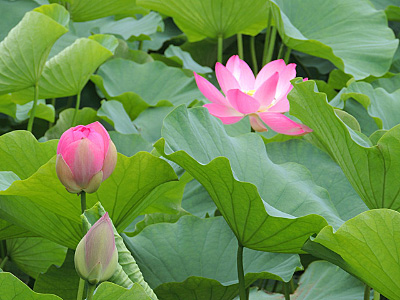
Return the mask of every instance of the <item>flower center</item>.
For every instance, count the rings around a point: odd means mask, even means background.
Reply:
[[[249,96],[253,96],[255,92],[254,88],[253,90],[249,90],[244,93],[248,94]]]

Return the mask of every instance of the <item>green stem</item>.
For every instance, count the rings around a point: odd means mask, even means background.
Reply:
[[[256,53],[255,46],[255,36],[251,36],[250,41],[250,48],[252,60],[253,70],[254,74],[256,74],[258,73],[258,69]]]
[[[287,48],[284,58],[285,64],[288,64],[290,57],[291,51],[292,49],[288,47]]]
[[[267,55],[266,59],[265,64],[269,63],[272,59],[274,49],[275,45],[276,35],[277,35],[277,31],[276,27],[272,27],[271,32],[270,40],[269,42]]]
[[[290,285],[289,283],[283,282],[283,290],[285,298],[285,300],[290,300]]]
[[[77,300],[82,300],[84,291],[85,281],[84,279],[80,278],[78,289],[77,298]]]
[[[28,123],[27,130],[30,132],[32,132],[33,124],[36,110],[37,106],[38,99],[39,93],[39,86],[37,82],[34,87],[34,93],[33,108],[32,106],[30,117]]]
[[[271,10],[269,10],[268,21],[268,25],[267,25],[265,38],[263,54],[262,60],[262,64],[263,66],[266,64],[266,60],[267,56],[269,43],[270,39],[271,29],[271,21],[272,17]]]
[[[54,108],[55,112],[56,110],[55,109],[56,103],[56,99],[54,98],[51,99],[51,104]],[[54,126],[54,123],[53,122],[49,122],[49,129]]]
[[[247,300],[247,295],[245,285],[244,277],[243,258],[243,246],[238,242],[237,261],[237,267],[239,286],[239,290],[240,300]]]
[[[81,93],[80,91],[77,95],[76,104],[74,113],[72,122],[72,126],[75,126],[76,125],[76,121],[79,110],[81,97]]]
[[[81,213],[83,214],[85,212],[86,208],[86,193],[87,192],[83,191],[80,193],[81,197]]]
[[[243,54],[243,41],[242,34],[238,33],[237,36],[237,45],[239,58],[243,60],[244,55]]]
[[[278,53],[277,59],[279,59],[283,58],[283,57],[282,53],[283,54],[284,45],[285,44],[281,43]]]
[[[96,286],[97,285],[88,283],[88,293],[87,300],[92,300],[93,298],[94,291],[96,287]]]
[[[375,290],[374,291],[374,296],[373,300],[380,300],[381,296],[380,298],[380,293]]]
[[[144,41],[140,40],[138,46],[138,50],[142,50],[143,46],[143,42]]]
[[[370,288],[366,283],[364,291],[364,300],[370,300]]]
[[[295,289],[295,283],[294,285],[293,276],[290,281],[290,293],[294,293]]]
[[[0,265],[0,269],[3,269],[4,266],[9,259],[8,255],[7,257],[6,255],[1,262]]]
[[[221,34],[219,35],[218,36],[218,59],[217,57],[218,62],[222,63],[223,47],[223,35]]]
[[[277,288],[278,282],[277,280],[276,280],[273,286],[272,291],[273,292],[275,292]]]

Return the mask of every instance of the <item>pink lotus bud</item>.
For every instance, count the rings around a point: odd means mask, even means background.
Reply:
[[[56,171],[59,179],[69,192],[74,193],[79,193],[82,191],[89,193],[95,192],[103,181],[110,176],[115,167],[117,159],[117,152],[114,144],[111,140],[108,133],[102,125],[97,121],[86,126],[80,125],[69,129],[63,133],[59,141],[57,151]]]
[[[74,259],[76,271],[81,278],[87,280],[89,283],[94,284],[107,280],[113,275],[117,267],[118,261],[118,253],[116,249],[113,228],[107,212],[95,223],[81,240],[76,249]]]

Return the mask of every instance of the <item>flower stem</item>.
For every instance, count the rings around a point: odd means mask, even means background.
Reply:
[[[0,265],[0,269],[3,269],[4,266],[9,259],[8,255],[7,257],[6,255],[1,262]]]
[[[256,74],[258,73],[258,69],[256,53],[255,46],[255,36],[251,36],[250,41],[250,48],[252,60],[253,68],[253,73]]]
[[[77,298],[77,300],[82,300],[84,291],[85,281],[84,279],[80,278],[78,289]]]
[[[285,45],[282,43],[281,43],[278,54],[277,59],[279,59],[283,58],[283,54],[282,56],[283,53],[283,50]]]
[[[94,291],[96,287],[96,286],[97,285],[88,283],[88,293],[87,300],[91,300],[93,299]]]
[[[247,295],[245,285],[244,277],[243,258],[243,246],[238,242],[237,261],[238,280],[239,282],[239,290],[240,300],[247,300]]]
[[[56,100],[57,99],[53,98],[51,99],[51,103],[54,108],[55,111],[56,101]],[[54,126],[54,123],[53,122],[49,122],[49,129]]]
[[[271,10],[269,10],[268,21],[268,25],[267,25],[265,38],[263,54],[262,63],[263,67],[266,63],[266,60],[267,56],[269,43],[271,31],[271,23],[272,15]]]
[[[72,123],[72,127],[76,125],[76,121],[79,110],[81,97],[81,93],[80,91],[77,95],[76,104],[74,113]]]
[[[290,284],[285,282],[283,282],[283,290],[285,298],[285,300],[290,300]]]
[[[239,58],[243,60],[243,41],[242,34],[238,33],[237,36],[237,45]]]
[[[30,117],[28,123],[27,130],[30,132],[32,132],[33,125],[36,109],[38,100],[39,92],[39,86],[37,82],[34,86],[34,95],[33,106],[31,110]]]
[[[218,54],[217,61],[221,63],[222,63],[223,49],[223,35],[221,34],[219,35],[218,36]]]
[[[366,283],[364,291],[364,300],[370,300],[370,288]]]
[[[290,57],[291,52],[291,48],[287,47],[286,52],[284,58],[285,64],[288,64]]]
[[[272,27],[271,32],[270,40],[269,42],[267,55],[266,59],[265,64],[269,63],[272,59],[273,53],[274,50],[276,37],[277,33],[277,29],[276,27]]]
[[[380,300],[381,296],[380,298],[380,293],[375,290],[374,291],[374,296],[373,300]]]
[[[81,197],[81,213],[83,214],[85,212],[86,208],[86,193],[87,192],[83,191],[80,193]]]

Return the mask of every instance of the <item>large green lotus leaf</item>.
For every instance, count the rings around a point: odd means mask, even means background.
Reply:
[[[12,29],[4,40],[0,44],[0,93],[3,94],[27,88],[35,85],[38,81],[40,77],[50,50],[55,41],[62,35],[67,32],[66,26],[68,23],[69,15],[65,8],[57,4],[52,4],[39,7],[27,13],[17,26]]]
[[[0,155],[2,158],[0,161],[0,171],[11,171],[17,175],[14,179],[25,179],[29,177],[33,174],[52,157],[55,155],[58,141],[51,141],[43,143],[39,143],[31,133],[26,131],[14,131],[0,136]],[[9,185],[7,183],[6,189]]]
[[[166,41],[168,41],[172,39],[181,37],[184,35],[183,34],[176,25],[173,21],[172,18],[166,18],[163,20],[164,24],[164,30],[161,32],[157,32],[151,35],[150,36],[151,40],[144,40],[142,43],[142,50],[147,52],[147,51],[151,50],[156,51],[160,49]]]
[[[54,265],[50,267],[46,273],[39,274],[38,278],[35,281],[34,287],[34,291],[40,293],[45,293],[54,294],[60,297],[65,300],[76,300],[77,296],[78,287],[79,281],[79,277],[75,269],[74,260],[74,253],[72,250],[68,250],[65,260],[61,267]]]
[[[143,64],[138,64],[129,60],[119,59],[114,59],[107,62],[100,67],[96,75],[92,75],[91,79],[100,89],[103,94],[109,99],[113,99],[122,102],[131,119],[135,119],[139,113],[148,107],[169,104],[177,105],[182,104],[188,104],[195,100],[204,98],[198,89],[193,77],[187,77],[183,71],[179,69],[167,66],[162,63],[157,61]]]
[[[369,136],[376,131],[379,130],[378,126],[375,120],[369,115],[367,110],[366,110],[362,104],[353,99],[348,99],[344,108],[345,111],[354,117],[355,117],[358,122],[360,127],[361,127],[361,132],[366,135]]]
[[[50,122],[54,122],[55,120],[55,107],[50,104],[46,104],[45,101],[40,99],[37,103],[35,115],[36,118],[40,118]],[[29,119],[32,109],[34,102],[29,100],[30,102],[27,103],[22,105],[17,104],[16,116],[16,120],[20,122]]]
[[[400,83],[400,74],[398,74],[394,76],[389,78],[380,78],[376,80],[371,82],[371,84],[375,89],[379,87],[380,87],[384,89],[389,93],[392,93],[399,89]]]
[[[192,216],[182,216],[176,224],[162,223],[146,227],[141,233],[130,239],[131,243],[127,245],[133,254],[146,280],[155,291],[160,299],[192,299],[217,300],[232,299],[238,292],[238,285],[236,265],[237,240],[222,217],[202,219]],[[246,287],[259,278],[269,278],[278,280],[289,281],[295,271],[301,268],[300,261],[298,255],[268,253],[245,249],[244,254],[244,267]]]
[[[37,235],[28,230],[25,229],[10,223],[4,220],[0,219],[0,240],[3,240],[11,238],[28,237],[38,236]],[[4,172],[0,172],[0,177],[2,174]]]
[[[7,254],[10,258],[23,272],[36,279],[40,273],[45,273],[52,264],[58,265],[62,265],[65,259],[67,251],[67,248],[46,239],[39,237],[29,237],[27,238],[16,238],[7,240]]]
[[[332,201],[336,208],[340,216],[343,220],[347,220],[368,209],[353,188],[343,173],[341,169],[327,154],[316,147],[302,140],[290,140],[282,143],[270,143],[266,145],[268,155],[273,162],[280,164],[288,162],[295,162],[306,166],[310,171],[316,184],[324,188],[328,191]]]
[[[42,75],[39,81],[39,98],[45,99],[48,98],[58,98],[72,96],[80,93],[94,71],[104,62],[113,55],[113,53],[118,44],[117,39],[110,35],[94,35],[87,38],[79,38],[71,45],[49,60],[44,66]],[[13,95],[17,104],[25,103],[33,99],[33,88],[18,92]]]
[[[159,140],[154,146],[162,155],[178,164],[187,171],[204,186],[242,245],[257,250],[276,252],[299,252],[302,245],[309,236],[319,231],[328,222],[337,228],[343,222],[330,200],[326,190],[315,185],[308,170],[303,166],[293,163],[278,166],[271,162],[266,153],[264,144],[260,136],[251,133],[234,137],[228,136],[219,120],[209,114],[206,108],[198,107],[188,110],[183,106],[179,106],[165,118],[162,134],[164,138]]]
[[[12,100],[12,98],[10,94],[3,94],[5,95],[0,95],[0,113],[2,113],[10,116],[15,118],[16,116],[16,112],[17,108],[15,103]]]
[[[399,146],[400,132],[400,126],[394,127],[381,137],[376,146],[371,146],[359,138],[360,136],[354,131],[350,129],[335,115],[334,110],[327,102],[325,94],[314,91],[315,86],[313,81],[301,83],[294,83],[294,88],[288,97],[291,105],[290,113],[298,118],[313,130],[311,137],[317,140],[328,152],[342,169],[347,178],[361,198],[370,209],[377,208],[391,208],[395,210],[400,209],[400,197],[398,181],[400,174]]]
[[[2,290],[1,299],[4,300],[28,300],[26,299],[33,300],[61,300],[63,299],[55,295],[43,294],[38,294],[33,291],[25,284],[12,274],[7,272],[0,272],[0,285]]]
[[[351,273],[358,277],[386,297],[393,300],[400,299],[400,264],[399,260],[400,250],[400,213],[387,209],[379,209],[365,212],[350,220],[343,224],[335,233],[331,226],[325,227],[313,241],[318,243],[335,252],[346,262]]]
[[[153,149],[152,144],[146,140],[139,134],[123,134],[116,131],[110,131],[109,134],[116,147],[118,152],[128,157],[132,156],[138,152],[143,151],[149,152]]]
[[[75,22],[82,22],[102,18],[108,16],[119,14],[135,14],[137,11],[144,10],[136,6],[135,0],[108,0],[110,1],[92,0],[83,1],[77,0],[66,0],[69,6],[69,11],[71,15],[71,19]],[[50,0],[50,2],[57,2],[57,0]]]
[[[392,31],[387,25],[387,20],[384,12],[375,10],[369,2],[364,0],[356,0],[352,1],[342,0],[325,1],[311,0],[296,2],[289,0],[271,0],[273,15],[284,44],[293,49],[330,60],[333,64],[346,73],[353,75],[358,80],[372,75],[379,77],[385,74],[389,69],[398,44]]]
[[[324,261],[317,261],[310,264],[300,278],[299,285],[295,292],[291,295],[290,299],[295,300],[314,300],[318,299],[329,300],[360,300],[364,299],[364,284],[346,272],[334,265]],[[284,300],[284,295],[280,294],[268,294],[257,289],[252,289],[250,292],[250,300]]]
[[[336,98],[332,100],[331,105],[343,107],[343,102],[350,98],[354,99],[364,106],[367,110],[370,116],[374,118],[379,128],[388,130],[389,129],[400,123],[400,118],[397,112],[400,108],[400,101],[398,100],[400,96],[400,89],[397,89],[391,93],[380,87],[374,88],[371,84],[364,82],[353,82],[346,88],[342,89]]]
[[[49,140],[52,139],[59,139],[64,132],[74,125],[72,123],[74,113],[76,109],[70,108],[69,109],[63,110],[60,114],[58,119],[55,125],[48,130],[47,130],[45,134],[45,138]],[[77,115],[76,124],[85,125],[98,121],[101,119],[97,116],[97,112],[92,108],[88,107],[84,107],[83,109],[79,110]]]
[[[211,73],[212,69],[208,67],[205,67],[200,65],[195,61],[194,61],[189,52],[184,51],[179,47],[171,44],[165,51],[164,53],[166,57],[173,58],[177,58],[181,63],[183,67],[183,68],[191,70],[197,73]]]
[[[253,35],[258,34],[262,29],[266,27],[268,16],[268,2],[260,0],[239,1],[231,0],[168,0],[137,0],[137,3],[142,6],[173,17],[175,22],[182,31],[185,32],[191,42],[199,41],[207,37],[214,38],[220,36],[227,38],[235,34],[242,32]]]
[[[400,21],[400,1],[398,0],[370,0],[375,7],[375,8],[380,10],[384,10],[388,18],[388,20],[393,21]]]
[[[158,31],[162,31],[164,27],[164,22],[163,24],[162,17],[157,12],[151,12],[138,20],[134,18],[125,18],[105,24],[97,29],[100,33],[104,33],[113,34],[121,36],[125,40],[127,40],[134,36],[134,40],[150,40],[149,35],[153,34]]]
[[[138,131],[130,119],[123,106],[120,102],[113,100],[110,101],[102,101],[101,106],[97,113],[97,115],[104,118],[108,123],[112,124],[115,130],[123,134],[137,134]]]
[[[94,296],[93,300],[106,300],[110,299],[117,300],[151,300],[151,298],[147,295],[145,291],[139,284],[135,283],[131,288],[127,289],[118,285],[109,282],[105,282],[100,284],[96,290],[96,294]]]
[[[199,217],[203,217],[207,215],[213,215],[216,210],[215,204],[205,188],[196,180],[194,179],[188,183],[185,188],[182,200],[182,208],[194,215]]]
[[[0,20],[0,40],[3,40],[11,29],[16,26],[23,17],[25,13],[37,7],[39,5],[35,2],[30,0],[20,0],[16,1],[2,0],[0,2],[0,11],[8,13],[4,14]]]
[[[55,156],[43,166],[33,175],[27,179],[14,181],[7,190],[0,192],[0,195],[9,197],[0,197],[0,213],[7,213],[8,217],[3,216],[4,219],[28,229],[33,226],[31,231],[73,249],[81,238],[80,202],[77,195],[68,193],[58,179],[55,170]],[[87,196],[88,206],[89,207],[100,201],[109,213],[116,227],[122,230],[144,209],[158,199],[153,197],[147,198],[154,188],[163,183],[176,179],[176,174],[167,162],[146,152],[141,152],[129,158],[119,154],[117,165],[111,176],[104,182],[96,193]],[[37,209],[56,215],[59,219],[70,225],[58,224],[60,225],[49,224],[50,217],[44,218],[33,215],[30,219],[25,217],[26,212],[14,208],[13,202],[25,202],[27,207],[33,206]],[[36,220],[35,225],[30,223]]]

